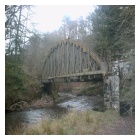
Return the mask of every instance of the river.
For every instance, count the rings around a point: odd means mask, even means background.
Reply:
[[[56,100],[54,106],[52,107],[43,108],[39,109],[34,109],[23,111],[13,112],[9,112],[5,114],[5,124],[6,132],[9,128],[13,128],[17,126],[22,126],[30,124],[36,123],[46,118],[53,119],[62,115],[68,111],[73,109],[78,110],[86,110],[90,109],[90,110],[94,108],[95,107],[103,107],[103,97],[97,96],[76,96],[75,94],[71,93],[59,93],[60,97]]]

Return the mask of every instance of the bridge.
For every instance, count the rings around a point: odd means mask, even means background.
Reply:
[[[118,62],[115,62],[112,67],[112,73],[113,74],[109,75],[108,67],[106,63],[93,51],[87,46],[84,44],[77,41],[72,41],[68,39],[63,41],[62,41],[52,48],[51,49],[47,56],[46,60],[45,60],[42,72],[42,78],[43,90],[48,93],[51,93],[53,83],[70,82],[77,82],[102,81],[103,83],[104,103],[107,108],[115,108],[119,109],[119,77],[118,70],[119,72]]]
[[[43,83],[58,82],[68,82],[76,81],[78,82],[83,81],[87,82],[88,81],[99,80],[103,78],[107,73],[108,72],[107,68],[107,64],[101,60],[99,56],[87,46],[77,41],[71,41],[68,39],[63,41],[62,41],[57,45],[53,48],[51,48],[50,52],[49,52],[42,71],[42,81]]]

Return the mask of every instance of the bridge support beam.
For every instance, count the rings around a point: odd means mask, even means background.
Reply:
[[[52,83],[43,83],[43,85],[42,90],[43,94],[51,95],[52,93]]]
[[[55,83],[43,83],[42,92],[43,95],[47,95],[51,96],[54,100],[58,97],[59,97],[58,93],[59,87],[59,85]]]
[[[119,85],[120,79],[119,81],[119,76],[107,76],[109,77],[105,77],[104,80],[104,102],[105,108],[114,108],[118,110],[119,110]]]
[[[120,90],[120,82],[119,73],[119,69],[118,64],[114,64],[116,65],[112,66],[112,74],[105,77],[104,78],[104,102],[105,108],[113,108],[119,111],[120,107],[120,102],[119,98]]]

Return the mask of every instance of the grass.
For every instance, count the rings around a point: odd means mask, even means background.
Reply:
[[[112,122],[115,121],[118,115],[116,114],[118,113],[113,110],[109,110],[105,112],[98,112],[90,110],[91,111],[82,111],[84,112],[78,111],[72,111],[67,114],[64,115],[60,118],[58,118],[54,120],[49,120],[47,119],[40,122],[36,124],[28,126],[25,130],[24,132],[19,131],[19,134],[16,129],[16,134],[14,135],[20,134],[29,135],[94,135],[96,131],[97,130],[101,128],[102,126]],[[10,135],[14,133],[10,131]]]

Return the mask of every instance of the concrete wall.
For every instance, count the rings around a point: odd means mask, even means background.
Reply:
[[[111,65],[111,74],[105,77],[104,80],[104,102],[105,108],[112,108],[119,109],[119,101],[120,85],[119,87],[120,82],[119,73],[120,72],[119,69],[119,61],[114,61]]]
[[[128,73],[130,69],[131,65],[129,61],[123,61],[119,60],[121,61],[116,61],[112,62],[111,67],[111,73],[105,77],[104,78],[104,103],[106,108],[114,108],[119,110],[120,106],[119,93],[120,95],[120,77],[122,77],[128,74]]]
[[[109,76],[104,79],[104,104],[106,108],[112,108],[119,109],[119,87],[120,81],[119,76],[115,75],[117,76]]]

